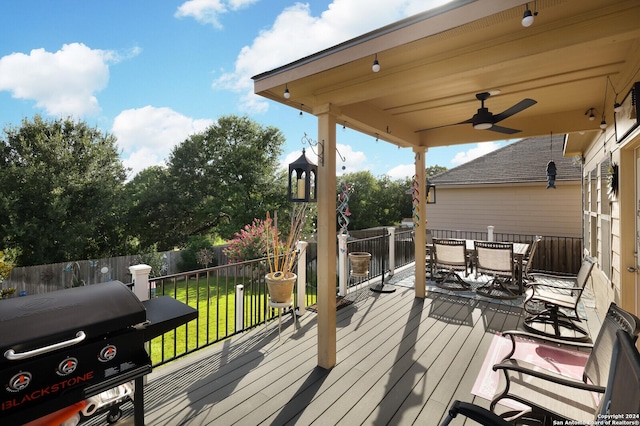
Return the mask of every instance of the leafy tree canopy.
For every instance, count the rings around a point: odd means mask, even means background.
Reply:
[[[159,251],[184,246],[191,236],[217,234],[226,239],[231,238],[233,234],[255,218],[263,218],[267,210],[274,210],[286,205],[286,172],[278,172],[278,158],[285,140],[281,132],[273,127],[263,127],[246,117],[225,116],[201,133],[192,135],[173,150],[168,160],[166,169],[157,168],[146,171],[134,179],[128,189],[133,207],[129,220],[144,246],[157,242]]]
[[[447,167],[442,166],[438,165],[436,165],[432,166],[426,167],[426,175],[427,177],[431,177],[439,174],[448,170]]]
[[[20,249],[16,264],[27,265],[61,262],[70,259],[86,259],[126,253],[126,239],[122,225],[122,187],[126,172],[120,161],[115,137],[88,126],[83,122],[64,119],[46,121],[36,115],[33,120],[24,119],[20,127],[5,127],[3,137],[0,141],[0,188],[0,247]]]

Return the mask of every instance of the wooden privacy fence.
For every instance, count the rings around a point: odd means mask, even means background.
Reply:
[[[3,287],[12,287],[16,289],[16,295],[35,294],[44,293],[77,286],[88,285],[115,280],[127,283],[131,282],[131,276],[129,272],[129,266],[141,263],[138,255],[124,256],[91,260],[83,260],[42,265],[19,267],[15,267],[7,279],[3,283]],[[178,266],[181,261],[181,251],[169,251],[160,253],[163,265],[161,275],[173,274],[178,272]],[[215,258],[219,265],[227,264],[228,260],[222,251],[227,245],[222,245],[214,247]]]
[[[131,281],[129,266],[140,263],[136,255],[92,260],[88,260],[24,267],[16,267],[2,284],[3,288],[12,287],[16,288],[16,295],[44,293],[80,285],[87,285],[114,280],[118,280],[127,283]],[[544,236],[537,249],[532,266],[532,270],[565,274],[577,274],[582,258],[582,238]],[[371,240],[375,235],[381,238],[388,232],[382,229],[363,231],[351,231],[350,250],[371,252],[373,259],[380,259],[387,254],[388,248],[372,242],[366,246],[360,246],[357,240]],[[398,228],[395,234],[395,265],[398,267],[414,260],[413,234],[415,229]],[[485,240],[488,238],[487,232],[478,232],[443,230],[431,229],[433,237],[442,238],[455,238]],[[177,273],[181,257],[181,251],[170,251],[161,253],[163,260],[162,275],[169,275]],[[317,245],[311,241],[307,248],[307,262],[310,269],[307,273],[307,282],[315,286],[316,277]],[[494,233],[494,241],[531,242],[535,239],[534,235]],[[217,264],[221,266],[229,264],[223,250],[227,245],[213,247]],[[371,261],[372,277],[380,275],[382,263]],[[223,269],[231,274],[235,273],[233,268]],[[387,268],[390,262],[386,258],[385,263]]]

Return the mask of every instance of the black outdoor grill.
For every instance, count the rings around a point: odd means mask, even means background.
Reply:
[[[136,426],[144,424],[144,404],[142,396],[142,377],[151,371],[151,362],[143,343],[196,318],[196,310],[172,298],[165,296],[141,302],[127,286],[117,280],[111,282],[4,300],[0,304],[0,381],[1,390],[0,407],[0,425],[21,425],[135,379],[134,413]]]

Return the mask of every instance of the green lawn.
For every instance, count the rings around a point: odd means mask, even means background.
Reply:
[[[266,309],[266,291],[264,281],[260,282],[243,277],[202,276],[197,278],[192,275],[188,281],[184,279],[174,280],[156,281],[156,296],[169,295],[197,309],[198,313],[197,319],[184,326],[179,327],[176,331],[169,332],[151,341],[150,346],[150,354],[153,365],[182,354],[186,352],[224,338],[235,333],[235,285],[244,285],[244,327],[248,328],[263,321]],[[315,293],[313,299],[315,304]]]

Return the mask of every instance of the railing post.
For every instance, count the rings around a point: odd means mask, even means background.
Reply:
[[[134,293],[138,298],[139,300],[144,301],[149,299],[149,274],[152,268],[148,265],[142,264],[133,265],[128,268],[131,274],[134,285]]]
[[[347,295],[348,287],[347,279],[348,269],[347,244],[347,235],[342,233],[338,235],[338,264],[339,286],[339,296],[343,297]]]
[[[389,276],[393,276],[395,268],[395,228],[389,227],[388,229],[387,227],[389,242],[389,248],[388,252],[389,258]]]
[[[303,315],[306,311],[306,267],[307,263],[306,256],[306,251],[308,243],[304,241],[299,241],[297,244],[298,255],[297,274],[297,305],[298,315]]]
[[[488,241],[492,242],[493,240],[494,242],[494,226],[490,225],[486,228],[488,228]]]
[[[235,330],[236,332],[240,331],[244,329],[244,285],[236,285],[235,292]]]

